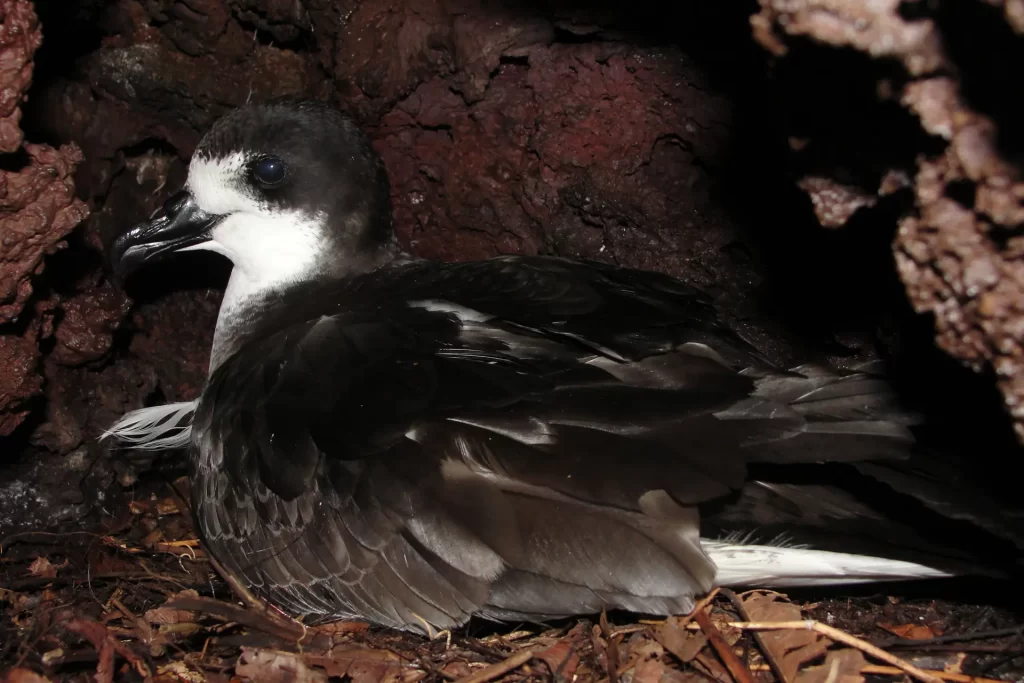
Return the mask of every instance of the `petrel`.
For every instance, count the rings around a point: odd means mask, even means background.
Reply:
[[[880,473],[909,459],[914,442],[909,418],[871,367],[845,373],[808,365],[788,370],[775,367],[719,319],[710,297],[671,276],[593,262],[538,256],[503,256],[474,262],[442,263],[410,257],[395,240],[386,170],[366,135],[341,113],[322,103],[276,101],[244,106],[221,118],[202,139],[191,161],[186,186],[153,217],[125,232],[113,245],[113,263],[121,274],[180,251],[209,250],[226,256],[234,264],[217,321],[207,382],[197,402],[144,409],[127,415],[107,432],[140,449],[188,445],[191,467],[191,501],[200,539],[227,572],[259,597],[307,623],[357,619],[422,633],[458,627],[474,615],[497,620],[539,620],[617,609],[652,615],[686,613],[712,586],[789,587],[943,577],[955,572],[916,529],[843,487],[870,479],[893,492]]]

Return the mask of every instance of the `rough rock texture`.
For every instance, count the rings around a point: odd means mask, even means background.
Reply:
[[[916,311],[933,314],[940,348],[975,369],[993,371],[1020,438],[1024,439],[1024,241],[1018,230],[1024,222],[1024,182],[1011,156],[1019,152],[1015,129],[1019,124],[1019,85],[1014,77],[1000,83],[995,73],[982,71],[1019,54],[1019,46],[995,13],[981,6],[956,8],[951,13],[909,18],[898,0],[761,0],[762,11],[752,19],[755,37],[777,56],[786,55],[788,41],[805,36],[839,48],[851,48],[875,57],[896,60],[902,71],[877,80],[879,98],[898,102],[914,114],[932,142],[911,160],[892,154],[875,157],[881,164],[913,176],[914,208],[900,219],[894,245],[898,270]],[[843,189],[843,207],[836,211],[817,211],[823,226],[841,225],[856,208],[876,203],[869,193]],[[1021,32],[1024,4],[1010,0],[989,3],[1005,10],[1005,19],[1016,32]],[[817,209],[824,200],[821,180],[800,184],[811,195]],[[973,40],[965,52],[957,31],[986,36],[987,46]],[[977,110],[979,104],[1004,115],[1002,132],[993,117]],[[964,79],[962,83],[952,76],[959,71]],[[973,104],[965,91],[973,89]],[[834,189],[824,193],[836,198]]]
[[[5,157],[0,173],[0,369],[0,437],[11,434],[28,415],[31,400],[41,393],[42,381],[39,371],[39,341],[53,332],[52,312],[56,302],[39,300],[34,306],[29,304],[34,278],[43,272],[45,257],[63,246],[63,239],[88,214],[85,205],[74,197],[73,172],[82,159],[80,151],[71,143],[58,149],[45,145],[22,143],[20,106],[32,79],[32,58],[41,41],[40,28],[31,3],[26,0],[4,0],[0,5],[0,151]]]
[[[427,257],[469,259],[511,252],[576,256],[665,271],[699,284],[715,296],[728,320],[780,364],[823,359],[850,364],[878,356],[924,364],[925,383],[949,380],[917,342],[890,246],[896,238],[902,276],[918,309],[936,311],[945,346],[960,358],[1007,371],[1002,385],[1012,388],[1014,277],[995,278],[1013,258],[1012,222],[1019,211],[1007,164],[1024,146],[1004,123],[1024,109],[1005,108],[998,147],[990,147],[993,127],[967,106],[963,87],[991,104],[993,88],[971,76],[994,71],[943,40],[960,27],[926,3],[880,1],[786,0],[741,3],[581,0],[481,2],[477,0],[40,0],[37,7],[45,39],[32,61],[40,30],[27,1],[0,0],[4,21],[0,121],[21,121],[29,140],[53,144],[1,167],[35,189],[43,225],[0,260],[0,364],[0,435],[35,411],[18,444],[39,452],[100,457],[94,438],[123,412],[149,403],[197,397],[205,377],[210,340],[226,266],[213,256],[194,254],[142,272],[125,285],[109,280],[104,254],[112,238],[151,213],[184,182],[188,160],[201,135],[220,114],[251,99],[298,95],[328,100],[352,114],[372,136],[390,171],[399,238],[410,250]],[[1024,14],[1015,0],[976,2],[1010,35]],[[975,393],[924,391],[960,419]],[[70,200],[71,179],[91,214],[68,239],[68,248],[49,256],[85,210]],[[16,214],[8,210],[0,184],[0,221]],[[34,81],[27,103],[19,94]]]
[[[32,80],[32,58],[41,41],[41,35],[32,3],[28,0],[6,0],[0,4],[0,152],[12,152],[18,149],[22,140],[22,132],[20,126],[22,98]]]
[[[676,272],[714,289],[732,302],[737,319],[750,318],[760,277],[746,253],[729,251],[739,238],[732,209],[717,196],[730,152],[731,106],[725,90],[709,82],[705,67],[673,43],[672,32],[650,37],[645,19],[619,9],[579,9],[569,2],[553,10],[463,2],[364,1],[360,2],[143,2],[123,0],[87,11],[87,18],[103,35],[98,48],[84,51],[77,65],[78,78],[62,77],[37,90],[33,121],[59,139],[77,141],[88,159],[78,176],[80,192],[92,200],[97,215],[85,227],[82,240],[98,250],[126,226],[151,212],[184,178],[184,166],[200,134],[223,112],[246,101],[284,95],[329,98],[352,113],[374,136],[391,174],[398,231],[405,245],[423,255],[451,259],[477,258],[506,252],[560,253]],[[143,300],[157,301],[169,288],[146,273],[129,288]],[[167,343],[166,359],[183,351],[151,334],[151,348]],[[217,277],[198,275],[196,286],[204,291]],[[764,343],[784,355],[790,349],[768,338]],[[204,360],[190,355],[184,366],[197,368]],[[208,330],[213,317],[192,319]],[[731,29],[742,37],[742,20]]]
[[[41,274],[44,257],[63,247],[62,239],[88,214],[84,204],[74,198],[74,184],[71,176],[82,159],[81,152],[71,144],[57,149],[43,145],[25,144],[24,149],[30,161],[16,172],[0,171],[0,243],[4,246],[0,258],[0,323],[16,321],[33,291],[32,275]]]

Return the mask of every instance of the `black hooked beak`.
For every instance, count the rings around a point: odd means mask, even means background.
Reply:
[[[146,263],[156,261],[166,255],[186,247],[211,240],[210,231],[223,217],[209,214],[199,209],[193,196],[187,191],[182,191],[169,198],[163,208],[148,221],[139,223],[115,239],[111,252],[112,265],[116,276],[122,279]]]

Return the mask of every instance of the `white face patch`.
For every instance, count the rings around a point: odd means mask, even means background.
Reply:
[[[199,208],[208,213],[215,215],[225,215],[237,212],[255,213],[260,211],[260,205],[252,190],[246,186],[245,169],[249,158],[241,152],[236,152],[226,157],[218,158],[194,157],[190,164],[186,186],[192,194]]]
[[[194,157],[190,165],[187,186],[201,211],[224,218],[211,231],[212,240],[183,250],[207,250],[222,254],[232,261],[234,268],[222,308],[222,313],[258,294],[291,282],[307,280],[316,274],[318,266],[327,255],[326,216],[298,211],[285,211],[264,203],[246,177],[248,158],[239,151],[223,158]]]

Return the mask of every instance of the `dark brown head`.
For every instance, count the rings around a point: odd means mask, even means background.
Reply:
[[[192,159],[185,189],[170,199],[160,214],[120,236],[114,246],[115,267],[123,273],[175,251],[202,249],[219,252],[233,261],[236,271],[256,289],[334,274],[365,271],[395,252],[388,183],[384,167],[366,135],[339,112],[319,102],[277,101],[243,106],[220,119],[202,139]]]

